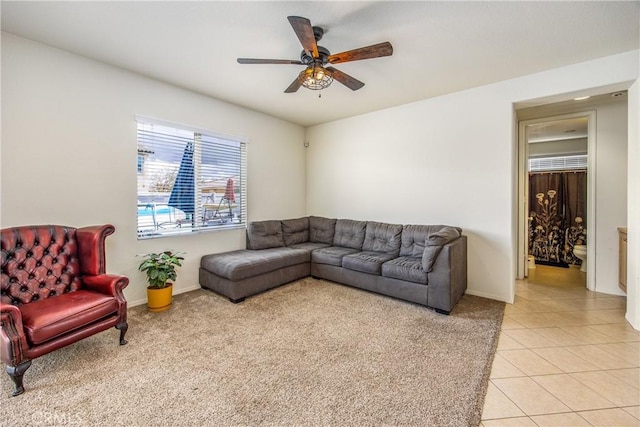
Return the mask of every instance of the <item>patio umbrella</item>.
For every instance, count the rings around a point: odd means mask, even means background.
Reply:
[[[234,182],[232,178],[229,178],[226,185],[224,197],[226,200],[232,203],[235,203],[235,199]]]
[[[169,198],[168,205],[181,210],[189,217],[189,214],[192,218],[195,211],[194,193],[195,191],[194,184],[194,150],[193,143],[189,142],[185,147],[179,169]]]

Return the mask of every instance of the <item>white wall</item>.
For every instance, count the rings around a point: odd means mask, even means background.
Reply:
[[[544,72],[309,128],[306,135],[311,145],[308,152],[307,209],[310,214],[401,223],[444,223],[461,226],[468,237],[468,293],[511,302],[515,274],[516,168],[516,137],[513,104],[521,101],[633,81],[638,78],[638,50],[622,54]]]
[[[627,226],[627,105],[618,103],[597,110],[596,169],[596,252],[595,291],[618,295],[624,295],[618,284],[619,237],[617,227]],[[587,234],[587,244],[589,244],[589,239]]]
[[[308,161],[308,213],[343,218],[375,220],[403,224],[449,224],[463,227],[468,239],[469,290],[477,294],[503,300],[507,299],[502,289],[510,276],[510,235],[508,229],[511,220],[510,193],[499,189],[510,185],[511,163],[511,105],[491,97],[484,89],[477,89],[309,128],[307,138],[310,142]],[[500,150],[492,150],[485,141],[505,147]],[[474,102],[466,102],[471,97],[484,106],[480,110]],[[467,119],[487,126],[468,125]]]
[[[75,226],[109,223],[115,224],[116,233],[107,239],[107,272],[127,275],[131,282],[125,293],[131,305],[146,302],[144,276],[136,270],[140,260],[136,254],[167,249],[187,251],[186,260],[175,285],[174,294],[198,288],[199,258],[204,254],[243,248],[245,244],[245,230],[219,231],[187,236],[138,241],[136,237],[136,114],[193,126],[224,134],[248,137],[248,220],[296,217],[306,214],[304,131],[302,127],[56,49],[4,33],[2,37],[2,94],[1,227],[30,224],[53,223]]]
[[[596,165],[594,179],[595,177],[595,231],[587,229],[587,245],[595,243],[595,290],[606,294],[625,295],[618,285],[618,227],[627,226],[627,99],[611,98],[606,102],[583,106],[581,102],[573,105],[565,103],[547,105],[518,111],[519,120],[527,120],[579,112],[596,111],[595,152],[589,154],[594,156]]]
[[[628,92],[628,186],[627,190],[628,198],[627,212],[628,226],[627,306],[626,318],[635,329],[640,329],[640,202],[640,120],[640,80],[636,80]]]

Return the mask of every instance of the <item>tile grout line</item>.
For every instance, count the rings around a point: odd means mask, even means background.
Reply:
[[[522,373],[522,376],[514,376],[490,378],[491,384],[512,404],[525,416],[501,417],[481,420],[485,421],[515,418],[526,418],[535,425],[539,425],[532,417],[566,414],[575,414],[587,424],[593,425],[579,413],[602,411],[619,411],[634,419],[639,418],[633,414],[640,405],[620,405],[612,401],[606,395],[599,392],[595,382],[589,383],[579,379],[581,374],[602,372],[619,382],[637,390],[640,386],[626,381],[611,372],[640,369],[640,364],[630,360],[639,348],[640,336],[636,331],[627,327],[623,308],[618,304],[626,299],[620,296],[603,296],[591,291],[584,292],[582,285],[568,284],[569,288],[559,286],[549,287],[536,283],[528,283],[526,281],[516,283],[516,300],[504,314],[503,321],[507,328],[501,330],[502,336],[509,339],[509,344],[520,348],[507,348],[496,351],[504,361]],[[549,414],[529,415],[504,391],[493,380],[513,379],[527,378],[570,410]],[[534,379],[553,375],[567,375],[578,384],[612,406],[582,410],[574,410],[545,386]],[[529,375],[517,364],[506,358],[505,352],[526,350],[549,364],[550,369],[556,369],[560,373],[548,373],[536,375]],[[568,372],[550,360],[551,352],[545,357],[535,350],[568,351],[594,368]],[[585,340],[585,343],[567,345],[549,338],[538,331],[540,329],[556,329],[578,340]],[[581,353],[579,347],[592,348],[595,355],[586,359]],[[534,345],[525,345],[522,341],[526,334],[531,334]],[[589,336],[596,333],[596,338],[585,338],[580,329],[565,329],[567,328],[582,328]],[[542,311],[530,310],[536,304],[546,304]],[[534,344],[537,339],[544,342],[539,347]],[[622,353],[614,351],[616,346],[622,349]],[[597,358],[600,354],[604,358],[604,362]],[[614,369],[606,365],[620,366]],[[513,338],[520,334],[521,340]],[[573,294],[572,289],[581,289]],[[544,317],[550,318],[547,325]],[[605,342],[597,342],[604,338]],[[558,357],[565,356],[561,352]],[[551,344],[546,345],[545,340]],[[525,340],[531,344],[531,340]]]

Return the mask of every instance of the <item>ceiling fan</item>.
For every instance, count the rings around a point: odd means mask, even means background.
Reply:
[[[364,83],[347,74],[327,65],[352,61],[388,56],[392,55],[393,51],[392,45],[388,42],[381,43],[335,54],[331,54],[328,49],[316,44],[322,37],[325,31],[320,27],[312,26],[309,19],[290,15],[288,19],[302,45],[303,49],[299,60],[256,59],[248,58],[238,58],[237,62],[241,64],[286,64],[305,65],[306,67],[284,92],[289,93],[295,92],[302,86],[312,90],[320,90],[329,86],[334,79],[355,91],[363,87]]]

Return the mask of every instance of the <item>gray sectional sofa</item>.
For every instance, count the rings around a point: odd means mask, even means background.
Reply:
[[[261,221],[250,223],[247,230],[247,249],[203,256],[201,260],[199,280],[202,287],[224,295],[235,303],[243,301],[246,297],[310,275],[316,277],[382,294],[434,308],[439,313],[448,314],[465,292],[467,284],[467,241],[460,228],[441,225],[402,225],[311,216],[297,219]]]

